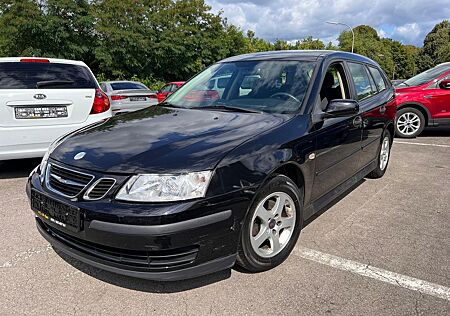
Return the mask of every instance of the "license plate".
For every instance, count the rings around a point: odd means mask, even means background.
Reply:
[[[59,201],[42,194],[32,189],[31,194],[31,206],[34,212],[41,218],[56,224],[69,230],[76,232],[80,231],[81,224],[80,215],[80,209],[76,207],[71,206]]]
[[[130,97],[130,101],[146,101],[146,97]]]
[[[67,107],[65,106],[48,106],[44,107],[15,107],[15,115],[16,119],[30,119],[51,118],[59,118],[68,116]]]

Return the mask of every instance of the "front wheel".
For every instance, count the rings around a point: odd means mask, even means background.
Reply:
[[[237,264],[243,268],[251,272],[258,272],[268,270],[282,263],[289,255],[294,247],[299,236],[302,225],[302,215],[301,208],[303,204],[303,194],[291,179],[282,175],[277,175],[270,180],[260,191],[257,195],[244,221],[241,231],[240,239],[238,247]]]

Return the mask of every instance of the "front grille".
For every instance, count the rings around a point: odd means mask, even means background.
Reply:
[[[94,176],[69,169],[52,163],[48,165],[46,177],[46,181],[47,187],[51,190],[64,196],[72,198],[78,195],[94,178]]]
[[[194,246],[170,250],[150,251],[127,250],[105,246],[90,242],[68,235],[46,224],[39,220],[40,224],[52,237],[65,244],[75,249],[88,255],[96,257],[110,262],[133,267],[149,268],[155,270],[164,270],[186,265],[191,263],[196,259],[198,252],[198,246]]]
[[[116,180],[111,178],[102,178],[98,180],[97,181],[97,182],[92,185],[85,194],[84,197],[87,200],[98,200],[104,197],[109,191],[113,186],[115,184]]]

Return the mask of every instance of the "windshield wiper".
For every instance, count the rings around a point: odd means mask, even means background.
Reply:
[[[74,84],[74,81],[70,80],[51,80],[47,81],[40,81],[36,83],[36,88],[40,88],[44,87],[53,86],[63,85],[70,84]]]
[[[193,109],[199,109],[218,110],[234,112],[252,113],[256,113],[261,114],[264,112],[257,110],[251,109],[233,106],[223,105],[210,105],[212,106],[207,106],[193,107]]]

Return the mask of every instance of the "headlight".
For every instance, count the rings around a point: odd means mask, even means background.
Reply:
[[[40,174],[40,178],[41,182],[44,180],[45,174],[46,169],[48,160],[50,155],[56,148],[70,133],[68,133],[66,134],[52,142],[49,147],[43,158],[39,167]]]
[[[185,200],[204,197],[212,175],[212,171],[204,171],[178,175],[169,175],[147,174],[134,176],[124,185],[116,196],[116,199],[120,200],[144,202],[161,202]]]

